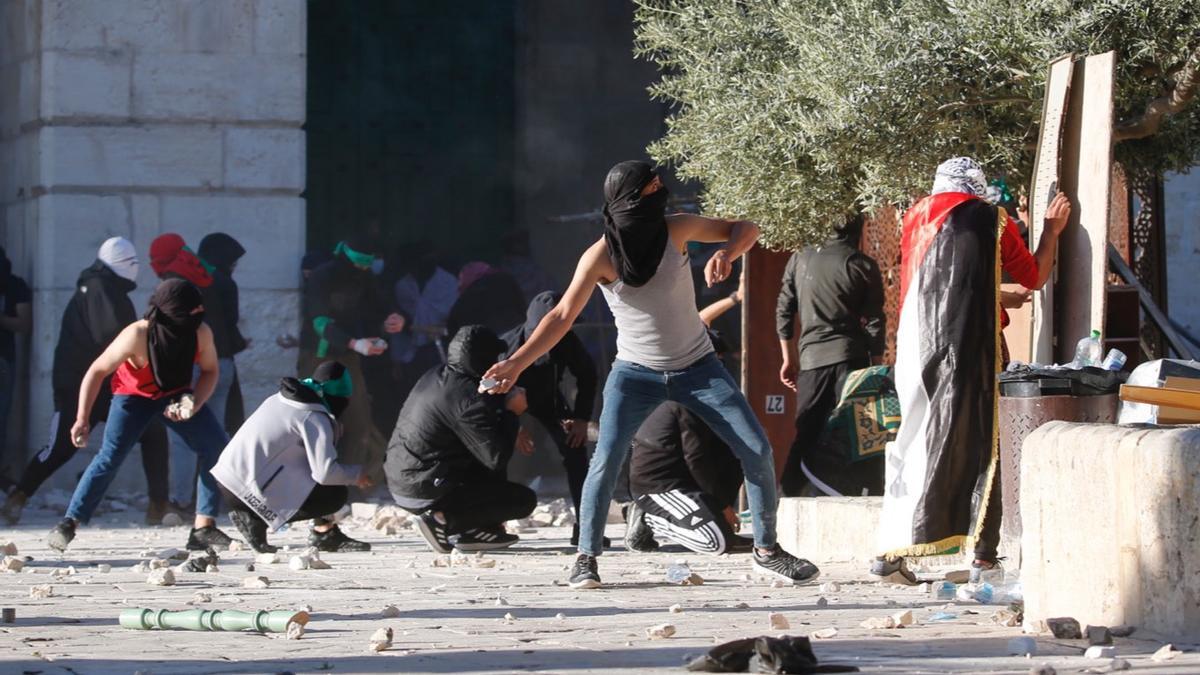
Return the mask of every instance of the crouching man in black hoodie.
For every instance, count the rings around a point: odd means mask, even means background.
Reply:
[[[230,519],[257,553],[274,553],[278,548],[267,543],[267,529],[276,530],[286,523],[312,519],[313,525],[308,544],[324,552],[369,551],[371,544],[348,538],[328,517],[343,507],[348,499],[348,486],[371,487],[363,466],[339,464],[335,444],[342,432],[338,419],[346,409],[353,391],[350,372],[337,360],[320,364],[309,379],[286,378],[281,380],[279,393],[269,398],[249,417],[226,446],[211,474],[221,484],[229,507]]]
[[[505,521],[527,517],[536,505],[536,495],[530,488],[507,481],[506,472],[518,432],[518,416],[528,408],[523,391],[517,388],[507,396],[479,393],[481,376],[507,348],[490,328],[477,325],[461,327],[449,345],[446,365],[431,369],[417,382],[404,405],[389,444],[385,468],[389,490],[399,506],[418,515],[417,528],[435,552],[488,550],[510,546],[519,538],[504,531]]]

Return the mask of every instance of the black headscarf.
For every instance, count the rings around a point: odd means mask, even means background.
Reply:
[[[505,333],[501,338],[506,342],[508,349],[507,353],[511,355],[527,341],[542,320],[558,303],[562,299],[562,294],[554,291],[543,291],[534,297],[528,306],[525,323]],[[549,350],[536,360],[532,365],[542,365],[551,358]]]
[[[668,194],[665,187],[643,198],[640,191],[656,176],[647,162],[632,160],[619,163],[610,170],[606,178],[604,188],[606,202],[603,211],[605,226],[605,241],[620,280],[629,286],[640,287],[649,281],[656,273],[668,241],[668,232],[665,221],[664,210]]]
[[[207,263],[227,275],[231,275],[233,266],[246,252],[244,248],[238,241],[228,234],[217,232],[205,236],[201,241],[198,248],[198,255]]]
[[[320,364],[314,371],[310,380],[302,382],[296,378],[287,377],[280,380],[280,393],[287,399],[303,403],[322,403],[335,418],[339,418],[348,406],[351,397],[335,395],[327,391],[319,391],[320,385],[341,380],[346,372],[345,366],[337,361],[327,361]],[[311,383],[316,383],[315,388]]]
[[[148,354],[153,377],[161,392],[169,392],[185,388],[191,384],[194,364],[198,347],[197,331],[203,321],[204,311],[192,312],[203,305],[201,291],[187,280],[171,278],[161,282],[150,297],[149,308],[144,317],[148,322]]]

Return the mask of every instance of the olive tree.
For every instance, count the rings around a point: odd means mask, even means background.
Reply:
[[[650,94],[673,104],[664,136],[649,147],[655,160],[673,164],[681,177],[701,182],[705,211],[752,217],[762,225],[765,245],[788,248],[825,237],[830,224],[857,205],[903,204],[928,190],[935,166],[955,154],[973,156],[1014,185],[1026,184],[1032,169],[1048,62],[1065,53],[1093,54],[1115,49],[1118,56],[1116,98],[1116,156],[1134,182],[1165,171],[1183,170],[1200,160],[1200,106],[1192,105],[1200,80],[1200,1],[1179,0],[639,0],[636,16],[635,52],[660,66],[661,76]]]

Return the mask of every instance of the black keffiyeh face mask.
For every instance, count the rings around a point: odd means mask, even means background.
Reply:
[[[148,355],[155,382],[161,391],[168,392],[190,387],[192,381],[193,367],[197,354],[198,344],[197,331],[204,320],[203,303],[200,291],[191,283],[182,279],[174,278],[161,282],[150,298],[148,310],[144,317],[148,323]]]
[[[649,164],[639,161],[626,161],[615,165],[607,175],[604,188],[606,201],[603,211],[605,223],[605,241],[620,280],[627,285],[638,287],[648,282],[656,273],[669,238],[664,213],[669,193],[665,187],[645,196],[641,196],[642,189],[654,179],[655,175]]]

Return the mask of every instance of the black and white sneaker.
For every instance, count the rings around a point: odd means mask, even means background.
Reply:
[[[881,582],[913,586],[920,584],[915,574],[908,569],[904,558],[897,558],[891,561],[884,557],[877,557],[872,563],[869,573],[871,577]]]
[[[220,551],[227,549],[234,540],[214,525],[198,528],[193,528],[190,532],[186,546],[186,550],[193,551],[204,551],[210,548]]]
[[[462,552],[468,552],[492,550],[507,548],[519,541],[519,536],[507,533],[504,529],[494,529],[474,528],[459,535],[455,542],[454,547]]]
[[[755,549],[753,555],[753,566],[758,573],[798,585],[813,581],[819,577],[820,571],[816,566],[807,560],[794,556],[776,545],[770,554],[764,555]]]
[[[262,519],[253,514],[242,511],[231,511],[228,516],[238,531],[245,539],[250,548],[256,553],[274,553],[278,551],[278,547],[269,544],[267,540],[267,525]]]
[[[596,557],[585,554],[579,554],[572,569],[568,582],[569,587],[576,589],[595,589],[601,587],[601,582],[597,567]]]
[[[63,518],[47,535],[46,542],[49,547],[60,552],[65,551],[71,541],[75,538],[76,530],[76,522],[69,518]]]
[[[354,539],[346,535],[337,525],[333,525],[328,531],[320,532],[315,529],[310,530],[308,542],[310,546],[322,552],[364,552],[372,550],[370,543]]]
[[[968,579],[969,583],[974,584],[978,584],[984,581],[995,583],[997,578],[1002,581],[1004,576],[1004,571],[999,559],[988,561],[981,561],[977,559],[972,562]]]
[[[627,514],[627,525],[624,540],[625,546],[627,550],[642,552],[653,552],[659,548],[659,543],[655,540],[653,531],[645,522],[643,509],[635,501],[629,504]]]
[[[422,536],[430,548],[436,553],[449,554],[452,550],[446,526],[437,521],[432,512],[427,511],[418,515],[415,521],[415,528]]]

